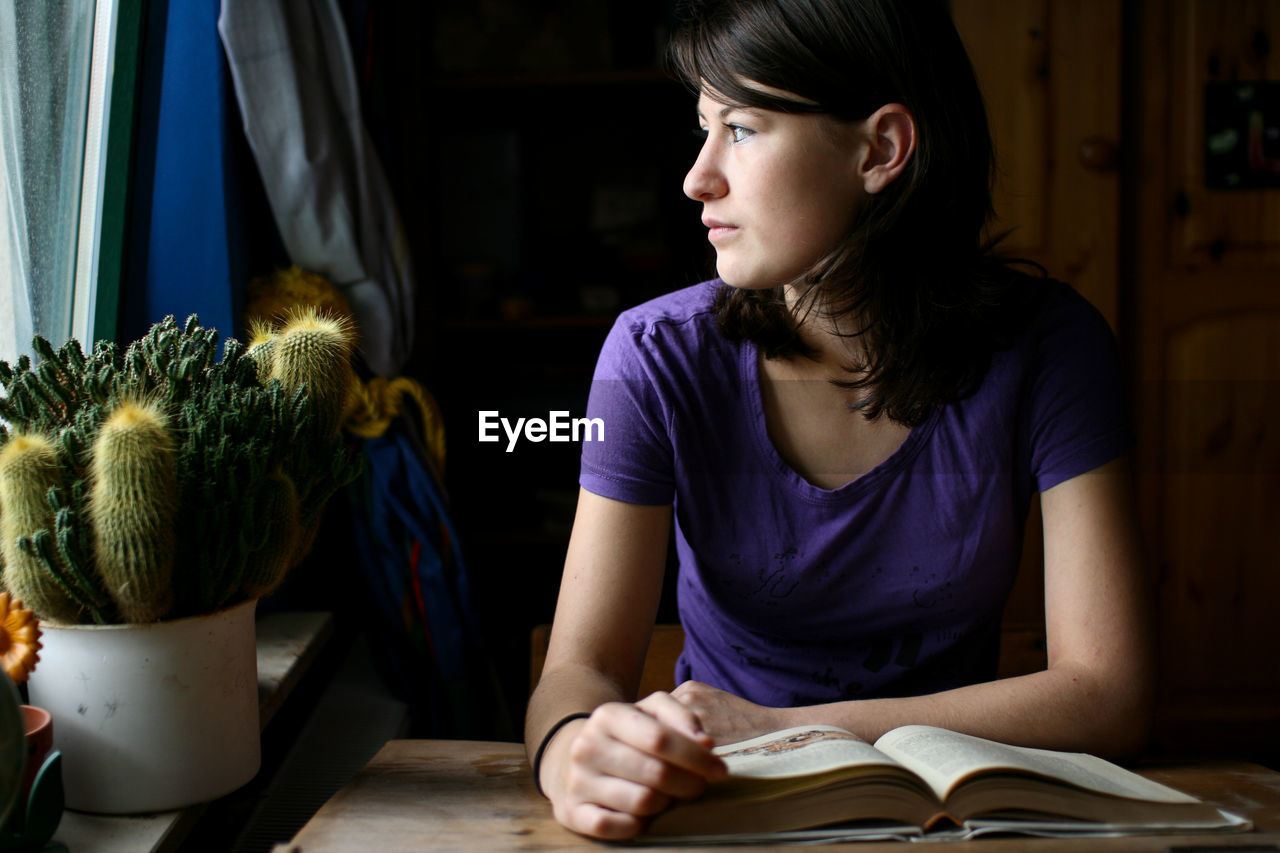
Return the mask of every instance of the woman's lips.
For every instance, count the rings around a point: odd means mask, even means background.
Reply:
[[[736,226],[718,220],[710,219],[704,219],[703,223],[708,229],[708,239],[713,242],[719,239],[727,237],[738,230]]]

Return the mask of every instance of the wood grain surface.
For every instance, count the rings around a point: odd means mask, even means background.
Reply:
[[[389,742],[354,779],[334,796],[289,844],[277,846],[275,853],[322,853],[353,850],[406,851],[541,851],[608,847],[578,836],[556,825],[547,802],[535,793],[522,745],[490,742],[406,740]],[[1210,844],[1212,849],[1280,844],[1280,773],[1245,762],[1164,765],[1141,770],[1146,775],[1252,818],[1260,831],[1230,835],[1160,836],[1090,839],[994,839],[964,843],[964,853],[1013,853],[1024,849],[1040,853],[1062,853],[1087,847],[1091,851],[1164,851],[1177,846]],[[839,844],[840,849],[871,853],[905,850],[901,843],[860,843],[854,848]],[[752,850],[795,849],[782,844],[747,847]],[[837,845],[820,845],[817,849],[835,849]]]

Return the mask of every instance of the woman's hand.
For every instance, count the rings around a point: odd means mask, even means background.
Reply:
[[[711,752],[712,738],[702,730],[698,715],[675,700],[670,694],[658,692],[634,704],[615,702],[600,705],[587,720],[568,724],[548,745],[542,764],[543,787],[552,801],[555,818],[564,826],[583,835],[612,840],[631,838],[640,832],[646,819],[666,809],[673,800],[690,799],[702,794],[708,781],[723,778],[726,771],[723,761]]]
[[[682,705],[694,713],[717,745],[741,741],[795,724],[787,716],[788,709],[758,705],[727,692],[700,682],[687,681],[676,687],[671,696]]]

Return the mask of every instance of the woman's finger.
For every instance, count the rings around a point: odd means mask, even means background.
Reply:
[[[642,786],[668,798],[689,799],[700,795],[706,788],[706,777],[662,758],[610,737],[598,738],[585,737],[571,745],[571,757],[574,767],[581,770],[583,774],[570,781],[576,786],[573,793],[589,799],[585,787],[593,783],[596,777],[612,777]],[[631,812],[628,803],[610,802],[604,804]]]
[[[561,824],[578,833],[586,836],[608,840],[622,840],[632,838],[639,833],[643,826],[643,819],[636,816],[611,810],[589,802],[576,802],[565,807],[562,812],[558,806],[555,810],[557,819]]]
[[[651,694],[637,703],[638,707],[672,728],[699,742],[707,741],[708,737],[696,712],[669,693],[660,691]]]
[[[609,810],[641,817],[649,817],[662,811],[670,805],[672,798],[650,786],[624,778],[606,775],[584,773],[579,778],[570,780],[570,796],[573,801],[593,803]]]
[[[712,753],[710,738],[690,736],[687,732],[691,728],[700,729],[696,721],[690,726],[688,712],[664,694],[664,698],[647,697],[643,704],[602,707],[598,712],[605,730],[612,738],[640,751],[705,779],[719,779],[726,773],[723,761]],[[667,723],[672,718],[680,728]]]

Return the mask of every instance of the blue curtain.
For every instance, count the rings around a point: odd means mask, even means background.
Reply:
[[[232,133],[238,133],[238,115],[229,95],[229,78],[217,30],[221,0],[158,0],[150,4],[143,52],[130,242],[125,273],[122,341],[134,340],[169,313],[181,320],[195,312],[204,326],[216,328],[224,338],[237,334],[245,274],[243,218],[240,214],[239,181]]]

